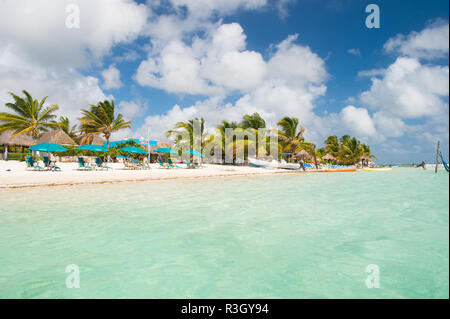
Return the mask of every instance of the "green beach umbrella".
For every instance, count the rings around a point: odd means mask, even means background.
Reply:
[[[146,154],[146,151],[140,148],[134,146],[130,146],[128,147],[124,147],[120,149],[119,150],[119,151],[131,153],[140,154]]]
[[[185,151],[184,153],[196,156],[199,156],[203,158],[204,157],[200,152],[193,150],[188,150],[190,151]]]
[[[176,154],[177,154],[179,153],[169,148],[157,148],[159,149],[155,149],[154,152],[161,153]]]
[[[78,150],[83,150],[97,152],[107,152],[107,149],[99,145],[83,145],[75,148]]]
[[[64,147],[60,145],[53,143],[40,143],[42,144],[37,144],[33,146],[30,147],[30,150],[44,152],[50,153],[57,152],[61,152],[66,151],[68,150]]]

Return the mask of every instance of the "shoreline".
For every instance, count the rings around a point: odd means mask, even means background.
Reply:
[[[183,168],[162,169],[153,164],[151,169],[145,170],[128,170],[122,169],[122,164],[118,163],[110,164],[114,170],[104,171],[100,170],[94,171],[86,171],[75,169],[77,163],[58,163],[62,170],[61,172],[41,171],[31,171],[25,170],[23,162],[8,161],[10,162],[0,161],[0,189],[17,189],[47,187],[72,186],[140,182],[185,180],[202,179],[236,177],[244,177],[263,176],[287,174],[320,173],[324,171],[306,171],[275,169],[256,168],[247,166],[234,166],[210,164],[205,164],[204,168],[191,169]]]

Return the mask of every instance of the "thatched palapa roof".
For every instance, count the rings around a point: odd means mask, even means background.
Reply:
[[[366,155],[363,155],[360,159],[360,160],[371,161],[372,161],[372,158]]]
[[[37,143],[53,143],[61,145],[76,145],[76,143],[62,130],[52,130],[42,134]]]
[[[331,160],[333,161],[337,159],[332,155],[329,153],[326,154],[326,155],[321,158],[324,160]]]
[[[300,159],[306,160],[310,160],[314,157],[312,156],[305,150],[300,150],[302,151],[298,151],[293,154],[294,157]]]
[[[29,135],[25,133],[23,133],[13,138],[14,133],[16,132],[9,130],[7,131],[2,132],[4,133],[0,133],[0,145],[15,146],[23,146],[28,147],[36,144],[36,141]]]
[[[101,135],[95,134],[97,135],[92,135],[88,137],[86,136],[83,138],[81,138],[81,145],[89,144],[92,145],[98,145],[103,146],[105,142],[107,141],[100,136]]]

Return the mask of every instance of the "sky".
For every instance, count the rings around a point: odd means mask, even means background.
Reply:
[[[133,122],[132,127],[114,134],[115,139],[129,137],[146,138],[149,130],[151,139],[166,140],[165,133],[177,122],[203,117],[211,133],[221,120],[240,121],[243,115],[258,112],[264,117],[269,127],[274,127],[283,116],[297,117],[306,130],[305,138],[321,147],[327,136],[349,134],[370,145],[379,163],[408,163],[434,160],[437,140],[441,141],[443,156],[449,158],[449,1],[301,0],[51,0],[0,0],[0,111],[6,111],[4,104],[11,101],[8,91],[20,94],[23,88],[39,99],[48,96],[48,103],[60,105],[59,114],[67,116],[76,124],[81,110],[104,99],[114,99],[119,112]],[[380,28],[368,28],[366,6],[376,4],[379,8]]]

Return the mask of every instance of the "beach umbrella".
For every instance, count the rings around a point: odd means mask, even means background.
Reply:
[[[81,145],[83,146],[76,147],[76,149],[81,150],[91,151],[96,152],[107,152],[107,149],[99,145],[89,144],[85,144],[87,145]]]
[[[31,150],[36,151],[51,153],[56,152],[61,152],[66,151],[68,150],[64,147],[54,143],[41,143],[30,147]]]
[[[134,146],[130,146],[128,147],[124,147],[120,149],[119,150],[119,151],[131,153],[140,154],[147,154],[145,153],[147,152],[142,149]]]
[[[185,151],[184,153],[196,156],[199,156],[203,158],[204,157],[200,152],[193,150],[188,150],[190,151]]]
[[[169,148],[157,148],[159,149],[155,149],[154,152],[161,153],[176,154],[177,154],[179,153]]]

